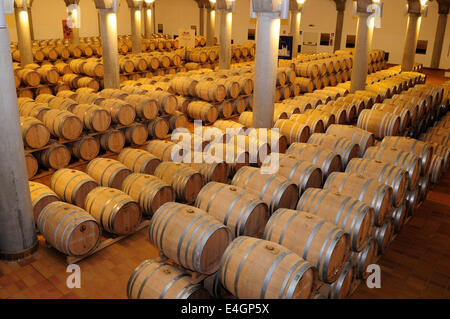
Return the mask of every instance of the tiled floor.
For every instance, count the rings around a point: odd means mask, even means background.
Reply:
[[[428,193],[427,199],[391,245],[388,251],[379,261],[382,271],[380,289],[369,289],[363,283],[351,298],[450,298],[450,173],[449,171],[439,184]],[[19,263],[5,263],[0,261],[0,298],[126,298],[126,286],[130,275],[136,266],[146,259],[157,257],[157,250],[148,242],[146,229],[124,239],[78,263],[81,269],[81,289],[69,289],[65,283],[70,274],[66,272],[67,265],[63,256],[55,250],[47,247],[41,241],[39,249],[32,257]],[[439,72],[424,70],[429,76],[428,83],[440,84],[443,80]]]

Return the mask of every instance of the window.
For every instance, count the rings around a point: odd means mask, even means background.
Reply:
[[[330,44],[330,33],[321,33],[320,38],[320,45],[327,46],[331,45]]]
[[[158,33],[163,33],[163,24],[158,24]]]
[[[255,37],[256,29],[248,29],[248,40],[255,40]]]
[[[354,35],[347,35],[346,42],[346,48],[355,48],[356,36]]]
[[[427,50],[427,48],[428,40],[418,40],[417,44],[416,53],[417,54],[421,54],[425,55]]]

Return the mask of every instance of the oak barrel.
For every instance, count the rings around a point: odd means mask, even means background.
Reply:
[[[203,210],[227,226],[231,231],[234,237],[242,236],[261,237],[265,226],[269,218],[269,213],[268,206],[254,195],[238,187],[216,182],[210,182],[204,186],[198,195],[195,206]],[[230,205],[223,205],[224,202]]]
[[[91,161],[90,161],[86,168],[86,172],[100,184],[101,186],[115,188],[120,190],[123,182],[127,176],[131,174],[131,171],[124,165],[118,161],[112,159],[106,158],[97,158]]]
[[[272,213],[280,208],[288,208],[293,209],[298,201],[299,193],[298,187],[292,182],[280,175],[276,174],[265,174],[261,173],[260,169],[246,166],[241,168],[235,175],[232,181],[232,185],[240,187],[256,195],[269,206],[269,211]]]
[[[120,153],[118,157],[118,161],[119,161],[125,165],[132,171],[136,173],[150,174],[151,176],[157,167],[160,163],[162,161],[155,156],[143,150],[131,148],[124,148]]]
[[[221,282],[225,288],[235,296],[242,299],[306,299],[310,297],[315,287],[317,275],[316,271],[312,264],[302,259],[298,255],[284,247],[275,243],[263,240],[245,236],[240,236],[233,241],[228,247],[223,255],[220,265],[219,276]]]
[[[380,182],[389,185],[393,190],[393,203],[394,207],[398,207],[406,197],[408,186],[408,173],[401,168],[391,164],[377,160],[371,159],[354,158],[348,164],[345,171],[347,173],[354,173],[368,177],[375,178]]]
[[[144,214],[148,216],[152,216],[160,206],[167,202],[173,202],[175,199],[175,194],[172,188],[157,177],[150,175],[138,173],[131,173],[124,181],[122,185],[122,190],[138,202]]]
[[[340,228],[325,220],[309,213],[285,209],[278,209],[271,217],[265,229],[263,238],[270,241],[275,242],[291,250],[299,256],[308,261],[318,269],[318,278],[322,281],[329,283],[334,282],[341,272],[350,253],[350,236]]]
[[[169,202],[161,206],[155,213],[150,222],[149,228],[149,238],[151,243],[161,250],[164,255],[186,268],[204,274],[211,274],[217,271],[220,265],[220,260],[232,237],[231,232],[227,227],[205,212],[197,208],[190,206],[173,202]]]
[[[350,235],[352,250],[359,251],[365,246],[371,236],[370,232],[374,221],[374,216],[373,209],[364,203],[352,197],[343,195],[329,190],[314,188],[308,188],[302,195],[299,201],[296,209],[299,210],[309,212],[328,221],[341,228]]]
[[[91,177],[87,174],[81,171],[72,169],[58,169],[52,176],[50,180],[50,186],[61,199],[67,202],[71,203],[80,207],[84,207],[85,199],[89,192],[100,185]]]
[[[31,199],[31,204],[33,209],[34,221],[36,222],[40,214],[45,207],[49,204],[56,201],[60,201],[60,199],[56,193],[46,185],[39,183],[29,181],[29,187]]]
[[[107,187],[97,187],[88,194],[85,200],[85,208],[97,221],[105,230],[113,234],[122,235],[133,233],[140,222],[142,215],[138,203],[133,200],[130,196],[119,190]]]

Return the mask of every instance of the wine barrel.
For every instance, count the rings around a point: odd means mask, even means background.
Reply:
[[[390,216],[384,223],[382,226],[376,227],[374,238],[377,241],[378,255],[385,253],[389,246],[392,240],[392,237],[394,233],[394,219]]]
[[[314,118],[306,114],[293,114],[289,119],[298,123],[308,126],[310,129],[311,133],[324,133],[324,124],[321,118]]]
[[[37,119],[33,117],[20,117],[20,123],[23,142],[25,147],[34,148],[40,148],[44,146],[48,143],[50,138],[50,134],[49,130],[45,127],[43,123]]]
[[[322,281],[328,283],[334,282],[340,274],[350,253],[350,236],[342,230],[326,220],[309,213],[285,209],[278,209],[271,217],[265,229],[263,238],[270,241],[275,242],[289,249],[314,265],[318,271],[318,278]]]
[[[159,139],[163,139],[168,135],[169,131],[169,124],[167,120],[165,118],[157,117],[155,120],[148,122],[148,127],[147,125],[148,133],[151,137]]]
[[[94,250],[98,245],[100,241],[100,235],[101,231],[95,219],[82,209],[73,205],[66,203],[57,201],[49,204],[43,209],[37,220],[37,227],[48,243],[59,251],[70,256],[83,256]]]
[[[199,172],[202,176],[205,184],[212,181],[226,183],[228,180],[229,171],[228,166],[222,159],[211,162],[205,162],[199,163],[195,159],[196,153],[191,153],[192,158],[193,160],[188,165],[193,169]]]
[[[381,226],[389,216],[391,208],[393,194],[392,189],[388,186],[375,180],[374,178],[368,178],[362,175],[336,172],[331,173],[329,176],[323,188],[331,191],[340,193],[347,196],[351,196],[363,202],[372,207],[374,211],[375,225]]]
[[[169,125],[169,129],[172,131],[177,129],[180,128],[185,128],[187,127],[189,122],[187,117],[184,113],[177,111],[175,114],[170,117],[168,121]]]
[[[142,119],[147,120],[153,120],[157,118],[158,114],[158,106],[156,101],[152,99],[142,95],[133,94],[127,96],[124,100],[134,107],[136,114],[136,116]]]
[[[20,98],[19,96],[18,100],[19,104],[19,112],[20,116],[28,117],[34,117],[41,121],[42,122],[47,111],[51,110],[49,109],[48,104],[42,103],[35,103],[32,99],[26,98]]]
[[[193,203],[195,200],[203,185],[203,180],[201,174],[187,165],[182,163],[162,162],[156,169],[154,175],[173,187],[176,194],[177,200],[188,203]]]
[[[387,136],[381,142],[380,146],[385,147],[393,147],[403,151],[412,153],[419,157],[421,161],[421,175],[424,176],[428,173],[432,155],[432,146],[424,142],[414,139],[406,137],[399,137]]]
[[[104,89],[98,93],[98,94],[106,99],[116,99],[120,100],[125,101],[129,94],[123,91],[122,90],[109,88],[110,89]]]
[[[392,213],[391,217],[393,218],[394,225],[394,229],[395,233],[399,233],[403,227],[405,223],[406,219],[408,215],[406,200],[403,204],[398,207],[392,209]]]
[[[31,69],[25,68],[17,71],[17,74],[21,80],[26,86],[35,87],[39,85],[41,80],[39,74],[35,71]]]
[[[131,174],[131,171],[124,165],[118,161],[107,158],[97,158],[88,163],[86,168],[86,172],[102,186],[107,187],[115,188],[120,190],[123,182],[127,176]]]
[[[177,94],[183,96],[195,96],[195,87],[197,86],[198,82],[198,81],[189,77],[174,77],[170,82],[170,86],[176,93]]]
[[[321,169],[318,166],[314,165],[307,161],[298,160],[294,155],[281,154],[277,153],[271,153],[265,161],[262,166],[267,168],[276,167],[276,173],[288,179],[296,184],[301,194],[305,189],[312,187],[321,187],[323,178]]]
[[[190,206],[173,202],[169,202],[161,206],[155,213],[150,222],[149,229],[149,238],[151,243],[161,250],[163,254],[177,263],[190,270],[205,274],[211,274],[217,271],[219,267],[220,260],[232,237],[231,232],[227,227],[205,212],[197,208]]]
[[[263,174],[258,168],[246,167],[242,167],[235,175],[232,181],[232,185],[240,187],[256,195],[269,206],[269,211],[272,213],[280,208],[294,208],[298,199],[299,190],[295,184],[279,174]]]
[[[26,153],[25,156],[25,160],[27,171],[28,180],[35,176],[38,171],[39,167],[38,161],[37,160],[32,154]]]
[[[132,105],[124,101],[117,99],[107,99],[100,103],[100,106],[109,111],[112,119],[114,123],[116,123],[127,126],[133,123],[136,117],[136,113]]]
[[[297,159],[309,162],[320,167],[322,171],[324,180],[328,176],[333,172],[342,170],[342,162],[339,154],[331,151],[318,145],[313,144],[301,143],[292,143],[288,149],[287,154],[295,156]]]
[[[377,103],[373,105],[372,109],[375,110],[384,111],[382,112],[398,115],[400,119],[400,124],[399,131],[402,132],[406,130],[406,128],[410,126],[411,120],[411,116],[410,111],[399,106],[394,104],[381,103]]]
[[[275,243],[263,240],[245,236],[240,236],[231,243],[226,250],[221,260],[219,275],[220,280],[225,288],[238,298],[243,299],[308,299],[314,291],[317,275],[316,269],[308,262],[299,257],[298,255],[284,247]]]
[[[127,286],[127,295],[129,299],[205,299],[209,297],[208,292],[199,284],[193,284],[187,273],[176,266],[166,263],[161,263],[150,259],[143,262],[134,270],[129,279]]]
[[[231,231],[234,237],[243,236],[261,237],[265,226],[269,217],[269,213],[267,205],[263,202],[257,199],[255,195],[247,192],[241,188],[221,183],[211,182],[204,186],[198,195],[195,206],[203,210],[227,226]],[[228,202],[231,206],[223,206],[222,202]]]
[[[406,197],[408,186],[408,173],[401,168],[382,161],[371,159],[354,158],[349,163],[345,171],[347,173],[354,173],[368,177],[377,179],[380,182],[389,185],[393,190],[393,203],[394,207],[399,207]]]
[[[81,104],[94,104],[100,106],[102,106],[102,104],[105,100],[104,98],[97,94],[93,93],[79,93],[77,98],[77,102]]]
[[[99,106],[92,104],[79,104],[74,107],[72,112],[84,123],[85,128],[94,131],[99,132],[103,132],[107,130],[110,126],[111,122],[111,116],[109,112],[105,109]]]
[[[432,160],[431,162],[429,172],[430,170],[430,179],[431,183],[436,184],[438,184],[443,174],[444,159],[440,156],[433,154],[432,156]]]
[[[53,192],[50,188],[43,184],[35,182],[29,182],[29,187],[31,199],[31,203],[33,210],[34,221],[37,221],[40,214],[45,207],[49,204],[56,201],[61,201],[57,194]]]
[[[330,285],[324,285],[324,287],[320,289],[322,295],[329,299],[343,299],[347,298],[350,294],[352,285],[355,275],[355,269],[353,265],[349,262],[347,262],[344,267],[337,280]]]
[[[382,147],[378,146],[376,147],[371,147],[366,150],[364,157],[381,161],[400,167],[408,172],[409,189],[415,189],[419,180],[420,176],[420,159],[413,154],[391,147]]]
[[[400,116],[378,110],[363,110],[358,118],[357,127],[368,131],[374,134],[378,138],[383,138],[386,136],[394,136],[399,134],[400,124]]]
[[[67,202],[68,202],[83,208],[84,206],[86,196],[95,188],[99,186],[97,182],[92,178],[88,175],[80,171],[71,169],[60,169],[51,176],[50,182],[50,186],[60,198]]]
[[[123,181],[122,190],[138,202],[144,214],[148,216],[152,216],[160,206],[167,202],[173,202],[175,199],[175,194],[171,187],[158,178],[150,175],[137,173],[132,173]]]
[[[141,220],[142,215],[138,203],[136,202],[129,196],[123,192],[109,187],[97,187],[88,194],[85,200],[85,208],[105,230],[111,233],[119,235],[124,235],[132,233],[135,231]]]
[[[65,145],[54,143],[44,150],[40,152],[39,157],[40,163],[46,167],[52,169],[58,169],[66,167],[69,163],[71,159],[71,153]]]
[[[81,134],[83,129],[83,124],[80,119],[70,112],[56,109],[51,109],[46,112],[43,119],[43,123],[53,136],[69,140],[73,140],[78,138]]]
[[[128,144],[133,145],[144,145],[147,140],[148,136],[148,132],[147,128],[144,124],[138,123],[126,128],[124,130],[125,134],[125,138]]]
[[[58,82],[59,78],[59,74],[57,70],[51,67],[41,67],[36,70],[36,72],[39,74],[41,78],[41,82],[44,83],[55,84]]]
[[[122,131],[118,130],[112,130],[106,133],[105,133],[100,136],[100,144],[102,148],[103,149],[108,152],[116,153],[120,153],[123,148],[125,144],[125,137]]]
[[[310,136],[308,143],[322,146],[333,151],[341,156],[343,166],[345,167],[352,158],[358,157],[360,153],[360,149],[358,145],[354,143],[349,139],[344,137],[340,137],[335,135],[315,133]]]
[[[377,254],[377,243],[375,239],[370,239],[366,245],[361,251],[357,252],[352,251],[349,259],[355,267],[356,278],[361,279],[365,279],[370,273],[366,272],[368,265],[375,263]]]
[[[281,134],[288,138],[288,143],[291,144],[295,142],[306,142],[309,137],[310,133],[310,129],[308,126],[289,120],[281,120],[276,120],[274,127],[279,129]]]
[[[206,101],[213,102],[222,102],[225,98],[227,94],[227,90],[225,86],[211,81],[203,81],[198,83],[195,89],[196,96],[201,99]]]
[[[81,160],[89,161],[97,157],[99,153],[100,149],[100,144],[98,140],[94,137],[86,135],[81,138],[80,140],[75,142],[70,145],[72,155]]]
[[[119,161],[125,165],[132,171],[136,173],[150,174],[151,175],[153,174],[156,168],[161,162],[158,158],[151,154],[143,150],[131,148],[124,148],[120,153],[118,157],[118,161]]]
[[[188,104],[187,113],[192,120],[200,120],[206,122],[207,124],[214,123],[218,117],[219,113],[216,107],[209,103],[200,101],[195,101]]]
[[[222,118],[227,119],[231,118],[235,109],[236,109],[236,113],[238,114],[242,113],[242,110],[245,109],[246,105],[244,100],[239,98],[232,102],[226,101],[224,101],[217,105],[216,108],[218,112],[218,117]]]
[[[374,221],[374,216],[373,209],[364,203],[352,197],[343,195],[329,190],[314,188],[308,188],[302,195],[299,201],[296,209],[312,213],[317,216],[326,220],[341,228],[350,235],[352,250],[359,251],[364,247],[369,240],[371,236],[370,232]]]
[[[148,144],[146,150],[155,156],[162,161],[172,161],[181,160],[183,157],[183,149],[179,145],[169,141],[151,140]]]
[[[166,114],[173,115],[177,109],[178,101],[175,95],[162,91],[151,91],[146,94],[147,97],[151,99],[156,100],[160,114]]]
[[[350,139],[354,143],[359,145],[360,151],[360,157],[365,153],[366,149],[374,145],[375,139],[374,134],[356,127],[354,126],[333,124],[329,126],[326,132],[328,134],[332,134],[337,136],[344,137]]]

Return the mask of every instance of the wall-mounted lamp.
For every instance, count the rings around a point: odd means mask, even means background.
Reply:
[[[302,12],[303,11],[303,7],[305,2],[305,0],[296,0],[298,8],[298,11]]]
[[[216,0],[209,0],[210,6],[212,10],[215,10],[216,4]]]

